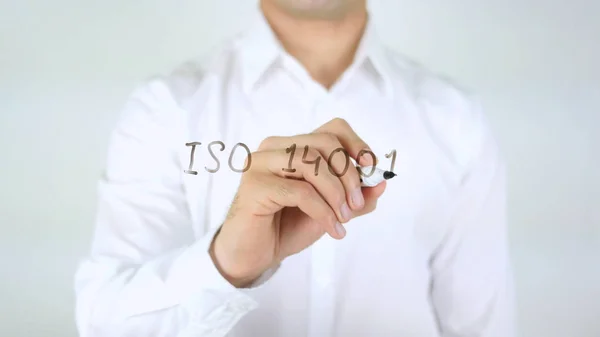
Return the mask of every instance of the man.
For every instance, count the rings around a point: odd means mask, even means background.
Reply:
[[[205,65],[191,63],[168,76],[149,81],[133,93],[111,140],[106,172],[99,186],[99,207],[92,253],[76,274],[77,322],[81,337],[150,336],[295,336],[322,337],[328,336],[513,337],[510,271],[506,239],[503,166],[499,153],[478,105],[470,95],[379,44],[364,0],[262,0],[257,24],[233,40]],[[347,168],[356,165],[379,167],[397,173],[395,178],[372,187],[361,187],[361,171]]]

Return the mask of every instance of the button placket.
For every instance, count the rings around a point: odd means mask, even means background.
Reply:
[[[313,114],[316,121],[319,126],[323,124],[328,122],[339,115],[336,107],[336,103],[333,97],[329,96],[324,96],[317,99],[313,105]]]
[[[333,279],[335,267],[335,260],[334,239],[328,236],[324,236],[311,247],[311,281],[309,318],[310,316],[308,335],[310,337],[317,337],[330,335],[333,322],[333,312],[335,308],[335,298],[333,288]]]

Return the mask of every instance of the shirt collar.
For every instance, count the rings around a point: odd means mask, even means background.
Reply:
[[[242,72],[242,82],[243,90],[247,93],[251,93],[258,82],[281,58],[285,51],[261,11],[259,10],[249,29],[240,36],[236,45]],[[390,62],[386,53],[385,47],[380,41],[375,29],[374,23],[370,14],[366,28],[357,50],[353,66],[363,67],[370,63],[376,74],[382,89],[386,95],[391,92],[390,69]]]

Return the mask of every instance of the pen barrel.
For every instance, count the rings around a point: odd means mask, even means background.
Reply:
[[[366,167],[360,167],[361,186],[366,187],[372,187],[377,185],[386,179],[384,177],[384,170],[378,168],[374,168],[371,166]]]

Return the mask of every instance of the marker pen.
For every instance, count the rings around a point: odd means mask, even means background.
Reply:
[[[372,187],[377,185],[385,180],[389,180],[397,175],[393,172],[383,170],[376,167],[368,166],[360,166],[360,172],[363,172],[360,174],[361,182],[361,186],[366,187]],[[369,177],[364,176],[370,174],[373,169],[373,172]]]

